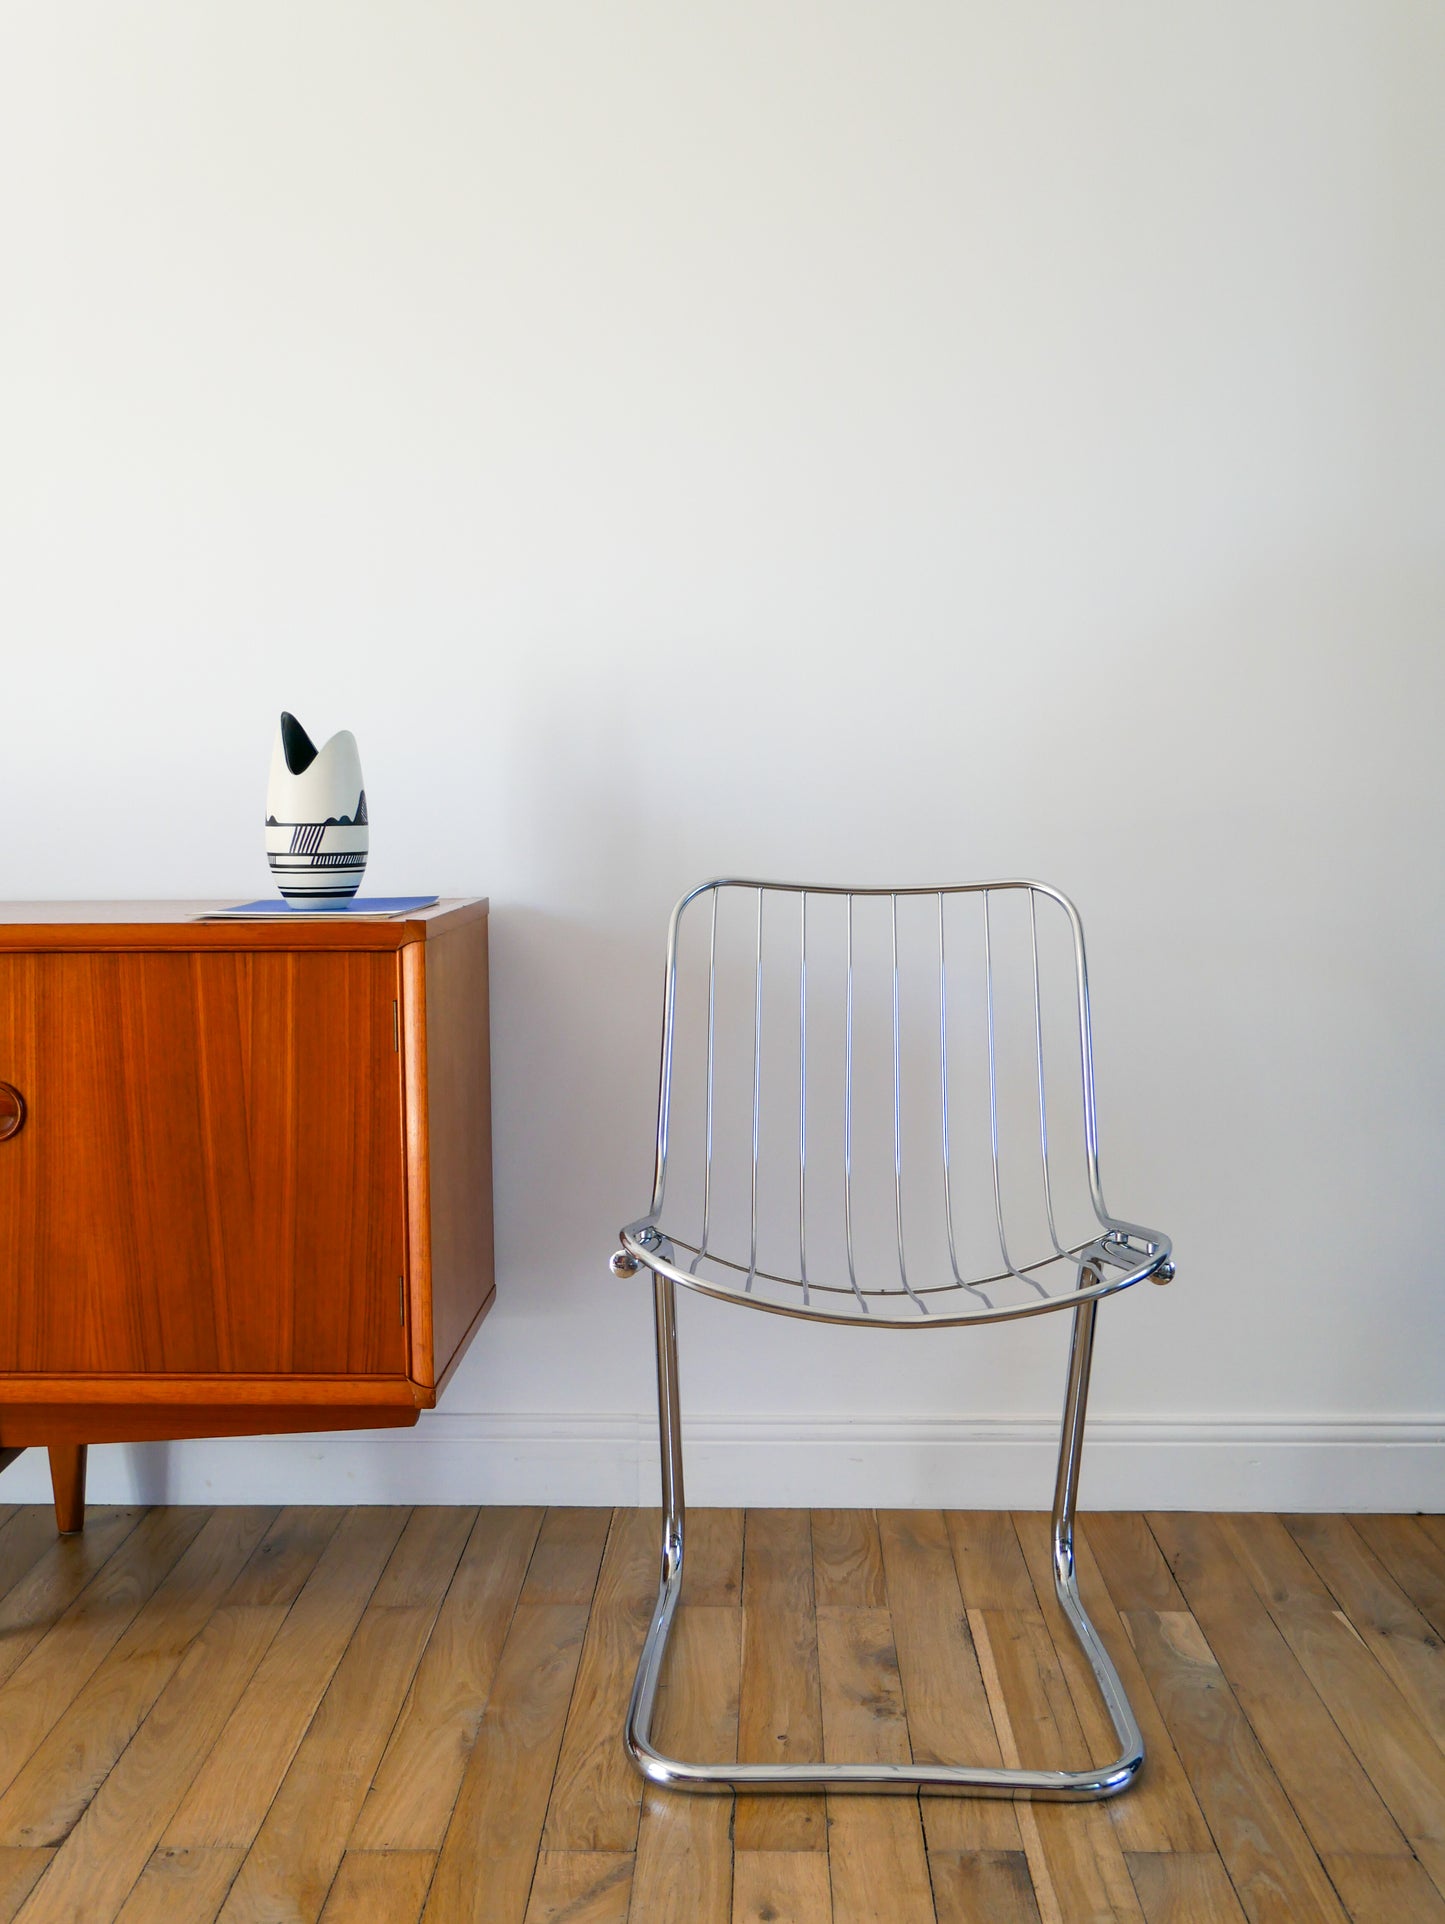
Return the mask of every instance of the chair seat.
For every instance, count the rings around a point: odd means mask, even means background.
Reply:
[[[1005,1321],[1078,1307],[1081,1301],[1112,1295],[1146,1278],[1169,1281],[1169,1242],[1138,1231],[1115,1231],[1032,1263],[976,1278],[934,1277],[902,1283],[896,1268],[890,1277],[831,1275],[801,1277],[778,1274],[690,1243],[644,1220],[621,1232],[622,1247],[637,1263],[695,1292],[744,1307],[821,1322],[876,1328],[924,1328]]]

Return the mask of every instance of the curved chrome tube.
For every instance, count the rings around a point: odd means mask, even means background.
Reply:
[[[1073,1771],[934,1764],[818,1763],[797,1764],[697,1763],[669,1757],[658,1749],[650,1736],[659,1679],[673,1619],[682,1594],[685,1522],[674,1279],[655,1269],[654,1285],[663,1505],[662,1571],[657,1601],[637,1669],[625,1724],[625,1747],[632,1762],[648,1781],[662,1788],[690,1791],[800,1792],[804,1791],[943,1792],[1024,1800],[1095,1801],[1119,1794],[1134,1782],[1144,1762],[1143,1739],[1121,1681],[1079,1598],[1074,1563],[1073,1534],[1097,1301],[1087,1293],[1075,1309],[1052,1519],[1052,1556],[1057,1597],[1090,1666],[1118,1738],[1121,1754],[1110,1763]]]

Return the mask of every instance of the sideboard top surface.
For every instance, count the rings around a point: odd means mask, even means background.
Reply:
[[[345,917],[204,921],[206,913],[231,906],[234,897],[211,900],[50,901],[0,902],[0,951],[158,949],[398,950],[487,915],[487,898],[442,898],[434,905],[394,920]]]

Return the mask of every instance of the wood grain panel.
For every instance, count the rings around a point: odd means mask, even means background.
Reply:
[[[171,1924],[412,1924],[425,1907],[434,1924],[1086,1924],[1445,1924],[1445,1897],[1432,1882],[1443,1756],[1426,1731],[1444,1655],[1395,1576],[1343,1520],[1171,1517],[1144,1528],[1119,1529],[1111,1592],[1081,1533],[1080,1584],[1167,1772],[1167,1799],[1145,1786],[1105,1806],[1029,1806],[944,1798],[903,1797],[831,1797],[820,1849],[747,1850],[729,1796],[647,1795],[622,1758],[622,1703],[656,1582],[657,1511],[615,1513],[597,1566],[605,1513],[286,1509],[256,1543],[263,1512],[94,1512],[93,1537],[58,1542],[43,1510],[0,1508],[0,1551],[13,1546],[22,1572],[0,1604],[0,1760],[14,1780],[0,1800],[0,1835],[62,1839],[57,1846],[0,1845],[0,1924]],[[1102,1728],[1050,1590],[1046,1518],[993,1521],[920,1512],[824,1522],[823,1555],[836,1596],[884,1595],[883,1605],[815,1603],[825,1755],[909,1757],[948,1728],[960,1561],[972,1594],[996,1599],[969,1623],[1003,1761],[1069,1761]],[[688,1755],[737,1754],[747,1612],[775,1588],[801,1623],[821,1561],[798,1513],[701,1512],[703,1593],[734,1601],[683,1606],[657,1704],[661,1742]],[[1002,1849],[961,1818],[934,1841],[926,1813],[1005,1812],[1017,1841]],[[1216,1630],[1213,1649],[1190,1611],[1116,1610],[1134,1586],[1193,1602]],[[1419,1558],[1417,1534],[1395,1518],[1380,1539]],[[1370,1802],[1392,1814],[1379,1835],[1354,1811]],[[1390,1850],[1344,1849],[1385,1835]]]
[[[488,1705],[479,1726],[438,1862],[424,1916],[427,1924],[523,1924],[551,1786],[587,1620],[587,1607],[575,1604],[520,1605],[512,1619]]]
[[[147,1719],[57,1853],[21,1915],[36,1919],[97,1920],[113,1917],[148,1863],[167,1821],[285,1615],[282,1605],[220,1607],[211,1617]]]
[[[1084,1745],[1073,1705],[1038,1607],[1027,1611],[970,1611],[970,1620],[1005,1762],[1009,1767],[1070,1767],[1078,1764]],[[1019,1827],[1041,1913],[1078,1920],[1143,1920],[1109,1813],[1102,1805],[1025,1803],[1018,1806]]]
[[[1001,1755],[957,1579],[947,1524],[938,1511],[880,1511],[877,1516],[913,1759],[918,1762],[1000,1764]],[[920,1804],[929,1851],[966,1849],[1019,1850],[1021,1841],[1015,1807],[1007,1801],[924,1795]],[[1012,1553],[1023,1571],[1016,1543]]]
[[[0,1852],[0,1924],[11,1924],[32,1889],[54,1856],[53,1849],[13,1849]]]
[[[298,917],[272,921],[205,921],[207,913],[234,905],[223,899],[24,901],[0,902],[0,951],[67,952],[78,949],[160,951],[172,950],[393,951],[453,929],[487,914],[486,898],[441,898],[436,904],[409,912],[404,919],[370,919],[359,917]]]
[[[26,1096],[30,1119],[0,1156],[0,1371],[404,1374],[399,1282],[404,1272],[400,1062],[393,1046],[393,1002],[399,992],[396,958],[385,954],[113,953],[0,955],[0,1063]]]
[[[1244,1914],[1220,1859],[1212,1852],[1201,1853],[1163,1852],[1130,1852],[1126,1858],[1147,1924],[1245,1924]]]
[[[408,1519],[405,1509],[370,1507],[349,1512],[331,1538],[225,1727],[223,1739],[198,1771],[168,1828],[164,1842],[171,1847],[249,1847],[261,1824]]]
[[[554,1779],[543,1838],[544,1854],[631,1852],[635,1848],[643,1781],[628,1760],[621,1739],[633,1678],[658,1588],[660,1512],[629,1510],[615,1512],[579,1665],[572,1706]]]
[[[244,1855],[238,1850],[185,1848],[177,1849],[158,1848],[154,1851],[118,1915],[117,1924],[212,1924]]]
[[[907,1796],[836,1794],[827,1799],[834,1924],[929,1924],[934,1917],[918,1800]],[[818,1611],[818,1635],[826,1756],[830,1761],[909,1762],[909,1741],[892,1624],[887,1610],[831,1608]]]
[[[806,1510],[751,1510],[746,1513],[744,1546],[743,1636],[738,1755],[745,1761],[787,1763],[822,1760],[822,1741],[810,1518]],[[826,1844],[823,1796],[739,1796],[733,1825],[735,1849],[741,1852],[816,1851]]]
[[[1039,1911],[1025,1855],[1021,1848],[1013,1851],[983,1850],[929,1851],[929,1863],[938,1924],[1040,1924]]]
[[[322,1913],[321,1924],[417,1924],[430,1882],[435,1861],[434,1853],[422,1851],[363,1851],[347,1850]]]
[[[417,1381],[434,1384],[445,1377],[494,1292],[488,921],[484,914],[409,948],[403,955],[408,1050],[419,1041],[426,1052],[420,1065],[424,1088],[408,1085],[408,1128],[416,1128],[416,1104],[425,1102],[427,1152],[410,1156],[413,1234],[426,1225],[426,1290],[413,1286],[413,1373]],[[417,1037],[417,1013],[424,1012],[424,1036]],[[427,1188],[424,1199],[415,1186],[423,1179]]]
[[[227,1924],[272,1924],[277,1917],[314,1920],[320,1912],[464,1544],[469,1512],[437,1510],[413,1512],[267,1812],[220,1914]]]
[[[516,1603],[543,1517],[540,1509],[500,1508],[480,1511],[351,1839],[351,1848],[439,1850],[489,1694]]]
[[[10,1679],[0,1704],[0,1788],[8,1788],[35,1749],[123,1635],[139,1610],[157,1589],[207,1522],[206,1510],[150,1511],[71,1606],[56,1620]]]
[[[1440,1638],[1445,1639],[1445,1540],[1445,1530],[1436,1529],[1442,1519],[1384,1515],[1351,1517],[1350,1523]]]
[[[78,1820],[174,1674],[186,1650],[240,1574],[275,1518],[275,1512],[240,1508],[216,1511],[39,1745],[0,1799],[0,1845],[38,1846],[60,1843]]]
[[[1229,1542],[1249,1548],[1251,1575],[1261,1578],[1260,1593],[1283,1636],[1374,1787],[1438,1889],[1445,1893],[1445,1758],[1410,1705],[1369,1652],[1361,1636],[1336,1607],[1278,1517],[1228,1518]],[[1316,1604],[1321,1593],[1327,1607]]]
[[[611,1511],[600,1507],[555,1506],[549,1510],[538,1535],[519,1600],[522,1604],[564,1603],[591,1605],[611,1521]]]
[[[1252,1924],[1343,1924],[1344,1911],[1196,1621],[1188,1613],[1125,1609],[1121,1613],[1153,1695],[1165,1719],[1238,1896]]]
[[[144,1519],[147,1512],[137,1509],[109,1509],[92,1512],[91,1528],[82,1536],[55,1539],[52,1518],[45,1512],[49,1544],[44,1554],[0,1599],[0,1685],[16,1672],[54,1625]],[[4,1702],[0,1702],[0,1726],[5,1718]]]
[[[751,1851],[735,1846],[732,1924],[816,1924],[832,1924],[833,1917],[828,1859],[824,1852],[807,1850]]]
[[[1210,1518],[1172,1512],[1154,1519],[1155,1535],[1186,1598],[1317,1851],[1333,1849],[1360,1854],[1406,1853],[1408,1846],[1232,1552],[1227,1536]]]
[[[524,1924],[628,1924],[634,1858],[630,1852],[593,1852],[544,1849],[539,1853]]]
[[[653,1924],[730,1924],[732,1901],[732,1795],[680,1795],[646,1789],[638,1835],[631,1917]],[[741,1666],[741,1609],[735,1605],[683,1605],[675,1618],[655,1712],[654,1729],[660,1750],[703,1762],[736,1760]]]
[[[1420,1862],[1412,1856],[1367,1857],[1330,1852],[1324,1858],[1325,1867],[1354,1924],[1418,1924],[1445,1924],[1445,1901]]]
[[[812,1513],[815,1597],[818,1608],[852,1607],[869,1609],[886,1607],[888,1600],[876,1516],[873,1510],[815,1509]]]

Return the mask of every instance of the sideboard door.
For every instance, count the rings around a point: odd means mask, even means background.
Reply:
[[[398,963],[394,952],[205,951],[0,954],[0,1077],[23,1095],[24,1126],[0,1144],[0,1371],[404,1375],[406,1371],[403,1109],[397,1023]]]

